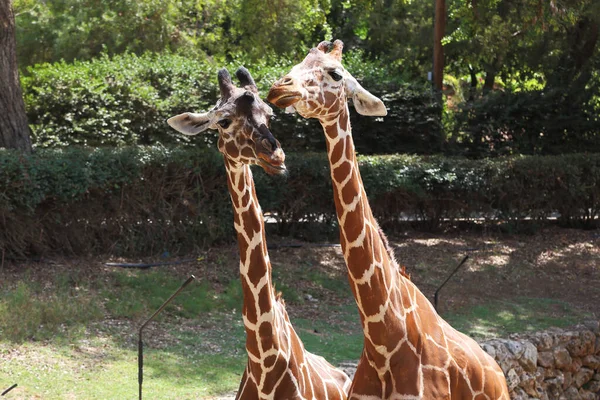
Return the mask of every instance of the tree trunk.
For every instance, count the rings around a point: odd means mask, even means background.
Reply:
[[[468,67],[470,76],[470,84],[469,95],[467,101],[471,103],[474,99],[476,94],[478,84],[477,79],[476,73],[472,66],[469,63]]]
[[[17,65],[15,35],[15,21],[11,0],[0,0],[0,147],[19,149],[27,152],[31,151],[30,131],[28,126],[24,103],[21,90]]]
[[[444,56],[442,42],[445,33],[446,15],[446,7],[445,0],[435,0],[435,7],[434,32],[434,41],[433,80],[434,88],[439,94],[441,96],[443,84]]]
[[[487,70],[485,78],[483,88],[483,95],[486,95],[493,90],[494,84],[495,83],[496,71],[494,70]]]

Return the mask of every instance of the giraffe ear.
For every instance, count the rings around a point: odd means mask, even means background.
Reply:
[[[209,128],[212,120],[212,113],[209,112],[201,114],[191,113],[187,112],[170,118],[166,122],[174,129],[186,135],[195,135]]]
[[[382,100],[372,94],[365,89],[352,77],[347,77],[346,82],[348,97],[352,98],[355,109],[359,114],[367,116],[383,116],[387,115],[387,110]]]

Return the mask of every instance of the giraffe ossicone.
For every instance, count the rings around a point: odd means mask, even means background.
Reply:
[[[271,108],[260,99],[254,80],[245,68],[241,68],[235,73],[242,87],[236,87],[226,69],[219,70],[218,78],[221,97],[213,109],[204,113],[184,113],[168,119],[168,124],[184,134],[195,135],[207,129],[215,129],[219,132],[218,147],[224,158],[230,195],[234,211],[234,221],[240,254],[240,273],[243,295],[242,315],[246,334],[246,346],[248,361],[236,397],[245,400],[269,399],[346,400],[351,381],[344,372],[334,367],[323,358],[308,352],[292,326],[282,298],[275,293],[271,274],[271,266],[266,243],[263,215],[257,198],[250,165],[259,164],[269,175],[285,172],[285,155],[280,145],[269,129],[269,121],[272,114]]]
[[[386,115],[383,102],[360,86],[356,80],[341,64],[343,43],[337,39],[334,43],[324,42],[313,48],[302,62],[293,67],[289,74],[273,84],[266,99],[279,107],[294,110],[306,118],[317,118],[321,124],[325,134],[342,250],[347,267],[350,285],[358,307],[364,336],[364,347],[354,379],[348,395],[349,399],[445,399],[464,400],[509,399],[505,376],[497,363],[472,339],[454,329],[438,315],[429,301],[398,266],[393,252],[373,215],[361,178],[351,132],[348,103],[351,98],[357,113],[365,115]]]

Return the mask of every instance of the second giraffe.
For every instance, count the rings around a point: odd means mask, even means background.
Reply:
[[[243,294],[243,320],[246,333],[246,346],[248,361],[236,398],[244,400],[270,399],[275,400],[293,399],[344,400],[351,382],[345,373],[329,364],[326,360],[307,351],[291,324],[282,298],[275,293],[271,273],[271,266],[266,243],[263,215],[257,198],[250,165],[258,164],[269,174],[285,171],[283,150],[268,128],[272,109],[260,99],[256,85],[249,72],[243,66],[235,73],[242,87],[235,87],[226,69],[219,70],[218,76],[221,98],[213,109],[203,114],[186,113],[170,118],[168,122],[173,128],[185,134],[194,135],[208,129],[215,129],[219,131],[218,147],[224,158],[230,195],[234,211],[234,225],[236,230],[240,254],[240,272]]]
[[[364,89],[341,64],[343,43],[337,39],[334,43],[322,42],[286,75],[272,86],[267,99],[276,105],[298,113],[304,117],[318,119],[324,130],[333,186],[334,200],[339,224],[341,244],[351,287],[359,310],[364,336],[364,347],[348,397],[352,399],[441,399],[464,400],[509,399],[505,376],[497,363],[471,338],[457,331],[438,315],[429,301],[400,269],[386,239],[373,215],[361,178],[351,132],[348,99],[352,99],[356,111],[361,115],[384,116],[387,111],[382,101]]]

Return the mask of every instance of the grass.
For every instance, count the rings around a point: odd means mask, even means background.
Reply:
[[[39,340],[49,339],[67,326],[86,322],[100,318],[103,314],[99,306],[86,294],[86,290],[72,291],[59,286],[55,291],[47,292],[21,280],[13,290],[4,291],[0,305],[0,333],[3,338],[13,341],[21,341],[28,338]]]
[[[53,274],[43,279],[26,273],[0,288],[0,392],[15,383],[20,385],[5,398],[84,399],[121,399],[137,397],[137,329],[186,279],[183,273],[167,269],[157,269],[148,271],[115,269],[90,276],[76,270]],[[246,360],[244,331],[240,315],[242,300],[241,286],[236,274],[222,276],[220,269],[215,272],[219,282],[207,279],[189,285],[145,331],[144,393],[147,399],[190,399],[207,398],[237,389]],[[277,289],[281,290],[292,315],[292,321],[307,350],[323,356],[334,364],[359,358],[363,342],[356,309],[344,271],[336,275],[314,261],[299,259],[296,270],[275,264],[273,271]],[[475,337],[505,336],[513,332],[536,331],[552,326],[566,326],[579,322],[589,316],[565,302],[545,298],[515,297],[502,301],[491,301],[454,310],[443,315],[455,328]],[[228,269],[225,260],[214,268]],[[309,292],[316,301],[303,298]]]
[[[362,331],[357,321],[358,317],[356,305],[352,303],[344,306],[327,307],[327,312],[333,317],[332,320],[323,320],[315,321],[302,318],[298,318],[293,321],[295,329],[308,350],[316,353],[322,356],[330,362],[336,364],[346,361],[355,361],[359,359],[363,344],[363,338]]]
[[[74,276],[58,275],[45,287],[29,279],[19,281],[15,286],[2,288],[0,300],[0,358],[8,361],[0,363],[0,389],[4,389],[17,382],[19,386],[10,393],[17,398],[62,399],[66,398],[109,399],[133,398],[137,393],[137,327],[182,285],[183,279],[165,271],[124,271],[116,270],[95,281],[81,281]],[[246,360],[244,331],[239,313],[242,297],[240,281],[236,279],[225,283],[222,289],[216,291],[205,282],[189,285],[145,331],[144,392],[154,399],[192,399],[209,397],[237,389]],[[356,322],[355,306],[352,302],[347,306],[327,306],[334,320],[329,322],[295,319],[294,323],[308,350],[324,356],[333,363],[358,359],[362,345],[362,336]],[[303,302],[300,292],[292,286],[293,277],[285,275],[278,286],[288,302]],[[308,279],[322,280],[325,285],[333,285],[333,280],[314,273]]]
[[[133,344],[123,337],[117,337],[115,341],[105,337],[90,337],[73,341],[69,344],[35,343],[22,346],[17,350],[27,357],[16,357],[0,365],[0,388],[5,388],[14,383],[19,383],[18,391],[10,394],[16,398],[33,398],[56,399],[74,398],[89,399],[115,399],[136,398],[138,389],[137,376],[137,353]],[[173,333],[175,342],[155,348],[148,344],[144,353],[144,392],[149,399],[195,399],[213,395],[236,388],[245,362],[245,353],[234,356],[214,350],[205,350],[206,340],[202,335],[195,336],[178,333],[177,325],[167,324],[164,328]],[[11,350],[4,343],[0,348],[0,355]]]
[[[457,329],[475,338],[484,338],[502,336],[506,336],[512,333],[537,331],[553,327],[567,327],[592,316],[575,309],[565,302],[546,298],[535,298],[519,297],[509,301],[495,301],[463,309],[458,312],[443,315],[444,319]]]

